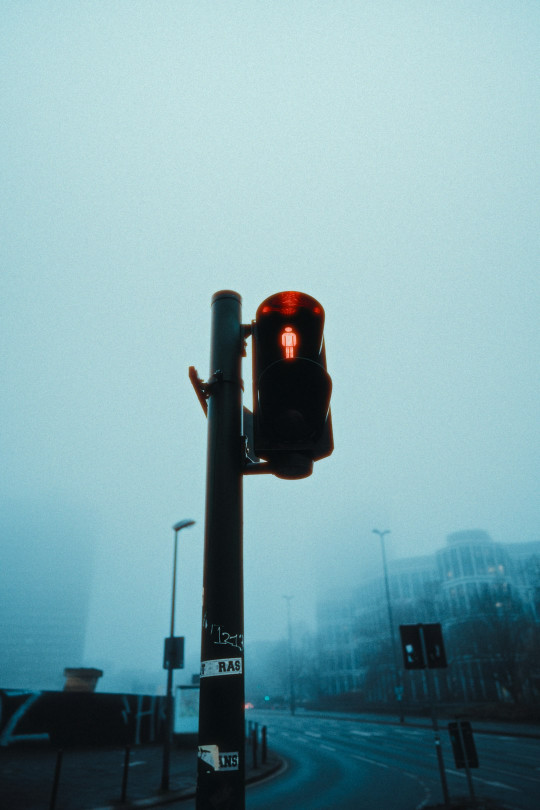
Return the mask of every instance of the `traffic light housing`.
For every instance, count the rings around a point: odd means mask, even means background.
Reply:
[[[425,624],[403,625],[399,626],[404,664],[405,669],[441,668],[447,668],[447,661],[440,622]]]
[[[423,624],[427,661],[428,668],[447,668],[447,662],[442,633],[442,628],[440,623]]]
[[[275,294],[264,300],[257,309],[256,318],[252,326],[253,346],[253,413],[254,447],[256,456],[268,462],[274,474],[282,478],[304,478],[312,473],[313,462],[331,454],[333,450],[331,418],[329,407],[332,385],[326,366],[323,332],[324,328],[324,310],[320,303],[307,294],[294,291],[288,291]]]
[[[404,665],[404,669],[421,669],[425,668],[419,625],[399,625]]]

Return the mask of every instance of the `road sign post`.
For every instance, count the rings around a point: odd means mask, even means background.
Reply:
[[[450,802],[441,744],[434,693],[433,682],[433,678],[429,664],[428,651],[426,644],[426,638],[424,630],[424,626],[420,623],[419,628],[419,632],[422,651],[422,657],[424,662],[428,663],[426,670],[426,676],[432,719],[435,741],[435,745],[438,764],[445,807],[450,808]]]
[[[435,742],[435,746],[445,807],[450,808],[450,802],[439,731],[431,669],[445,667],[447,664],[442,635],[441,625],[439,623],[425,624],[420,623],[415,625],[399,625],[405,669],[426,669],[426,678]]]
[[[458,721],[449,723],[448,726],[454,757],[456,768],[465,768],[471,799],[474,807],[476,805],[476,800],[472,778],[471,768],[476,768],[479,764],[472,729],[469,721]]]

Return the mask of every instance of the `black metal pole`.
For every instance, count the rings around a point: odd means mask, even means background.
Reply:
[[[174,646],[175,642],[183,642],[181,637],[175,639],[174,633],[175,623],[176,581],[178,540],[178,532],[182,529],[195,524],[193,520],[185,519],[180,521],[173,526],[174,536],[174,547],[171,608],[170,631],[169,637],[165,639],[164,658],[164,665],[167,669],[167,683],[165,709],[165,728],[162,765],[161,790],[169,791],[170,771],[170,760],[173,735],[174,720],[173,715],[174,706],[173,689],[173,668],[181,668],[184,664],[178,660],[180,653],[178,648]]]
[[[467,750],[465,743],[461,722],[458,718],[457,725],[457,731],[464,757],[465,769],[468,783],[472,806],[475,807],[477,806],[476,798],[473,784],[472,777]]]
[[[169,790],[170,774],[170,755],[172,743],[173,725],[173,670],[172,649],[170,649],[167,665],[166,713],[166,724],[163,751],[162,768],[161,789],[165,791]],[[174,546],[173,569],[170,632],[170,644],[173,645],[174,633],[176,586],[177,551],[178,539],[178,531],[175,527],[174,532]]]
[[[450,808],[450,800],[443,757],[440,738],[437,714],[435,704],[435,700],[432,676],[429,666],[423,626],[419,624],[419,632],[421,644],[423,661],[425,666],[426,681],[427,683],[435,742],[436,753],[440,776],[445,808]]]
[[[126,799],[129,770],[130,752],[130,746],[126,746],[125,750],[122,782],[121,797],[120,799],[121,803],[125,803]]]
[[[296,705],[294,683],[293,653],[292,646],[292,634],[291,615],[290,600],[294,597],[290,596],[284,596],[283,598],[287,600],[287,615],[288,637],[288,654],[289,676],[290,704],[290,714],[294,716]]]
[[[241,439],[242,397],[241,360],[243,349],[243,332],[241,322],[241,298],[238,293],[226,290],[216,293],[212,299],[212,325],[208,411],[207,471],[201,651],[198,770],[196,800],[196,810],[244,810],[245,804],[244,666],[243,567],[242,536],[242,482],[243,448]]]
[[[404,717],[402,700],[403,692],[401,681],[398,655],[396,643],[391,603],[387,564],[384,540],[384,536],[390,533],[390,530],[380,531],[374,528],[373,533],[378,535],[381,541],[382,559],[388,617],[391,640],[395,677],[395,696],[398,706],[399,719],[400,723],[404,723]]]
[[[56,801],[59,783],[62,764],[63,756],[63,750],[59,749],[57,753],[53,783],[50,799],[49,810],[55,810],[56,805]]]

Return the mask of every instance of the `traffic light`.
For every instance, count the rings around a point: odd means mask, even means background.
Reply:
[[[447,662],[443,640],[441,623],[428,623],[430,624],[399,625],[405,669],[439,668],[447,668]]]
[[[320,303],[307,294],[288,290],[274,295],[264,300],[258,308],[252,329],[253,341],[253,398],[254,448],[256,456],[269,462],[272,473],[282,478],[302,478],[311,474],[313,462],[332,454],[333,440],[329,407],[332,385],[326,367],[323,333],[324,325],[324,310]]]
[[[405,669],[423,669],[425,666],[421,640],[420,635],[420,627],[417,625],[400,625],[399,628]]]
[[[447,662],[443,640],[441,623],[431,623],[423,625],[424,636],[427,659],[427,666],[430,668],[447,668]]]

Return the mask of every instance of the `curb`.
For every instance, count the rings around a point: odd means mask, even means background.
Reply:
[[[138,799],[122,803],[120,802],[109,805],[94,808],[94,810],[128,810],[135,808],[149,808],[195,798],[196,792],[195,787],[190,787],[182,790],[170,791],[161,795],[159,794],[142,799]],[[268,757],[270,761],[264,769],[261,766],[260,773],[254,773],[246,777],[245,784],[248,785],[269,779],[287,769],[288,765],[286,761],[277,755],[272,754]]]

